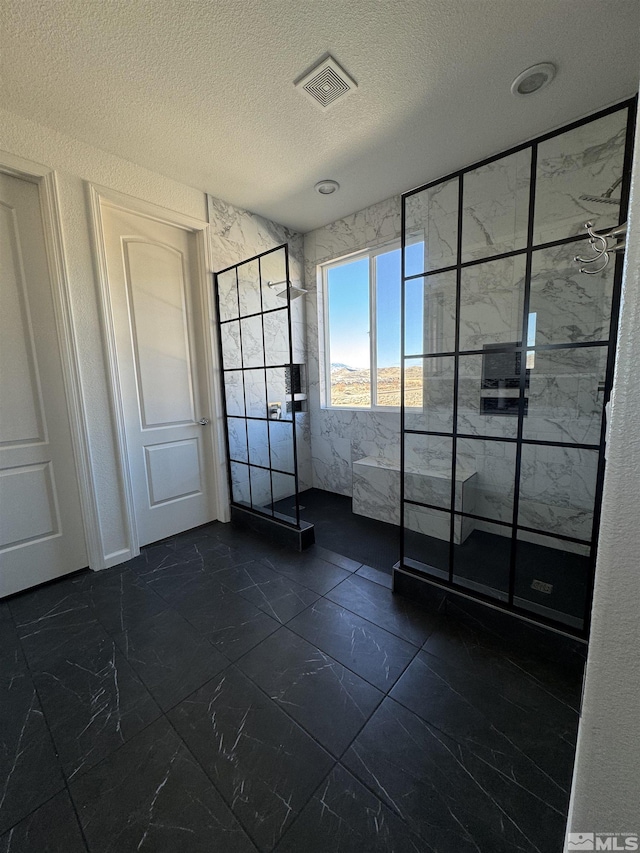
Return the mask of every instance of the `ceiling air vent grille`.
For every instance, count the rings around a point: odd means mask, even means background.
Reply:
[[[309,98],[324,111],[328,109],[338,100],[352,93],[358,87],[355,82],[338,64],[332,57],[327,57],[294,84]]]

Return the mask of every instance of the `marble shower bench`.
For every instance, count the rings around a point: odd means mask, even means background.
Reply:
[[[353,488],[352,509],[354,513],[398,525],[400,524],[400,460],[369,456],[353,462]],[[420,470],[410,466],[405,466],[405,498],[448,508],[450,504],[451,470],[435,464]],[[405,514],[406,527],[417,532],[440,539],[448,540],[450,535],[449,517],[427,508],[407,506]],[[456,509],[468,513],[475,513],[475,470],[465,469],[456,472]],[[461,545],[475,528],[473,519],[456,516],[454,528],[454,542]]]

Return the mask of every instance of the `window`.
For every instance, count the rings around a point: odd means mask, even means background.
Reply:
[[[359,408],[394,408],[400,406],[401,314],[401,249],[397,246],[360,253],[323,266],[325,308],[325,337],[327,404],[332,407]],[[424,307],[420,290],[407,288],[406,305],[406,320],[407,352],[421,352]],[[424,243],[416,242],[406,247],[406,266],[415,265],[418,255],[422,263]],[[415,382],[410,382],[411,398],[407,397],[407,405],[421,405],[421,389],[414,388]]]

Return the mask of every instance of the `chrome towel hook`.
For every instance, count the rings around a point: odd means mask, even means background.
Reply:
[[[592,222],[588,222],[584,225],[589,235],[589,242],[594,254],[590,257],[585,258],[578,256],[573,257],[575,262],[586,265],[580,268],[580,272],[592,275],[602,272],[609,262],[611,253],[624,251],[626,247],[626,239],[627,223],[602,231],[595,231]]]

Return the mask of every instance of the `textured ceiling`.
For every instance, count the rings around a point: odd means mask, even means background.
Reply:
[[[0,13],[2,56],[0,103],[4,108],[304,232],[636,93],[640,73],[640,2],[634,0],[392,0],[65,0],[1,0]],[[297,91],[292,83],[328,50],[358,82],[358,91],[324,114]],[[539,61],[555,61],[559,73],[551,87],[526,99],[514,99],[508,88],[518,72]],[[319,197],[312,188],[320,178],[336,178],[343,188],[333,197]]]

